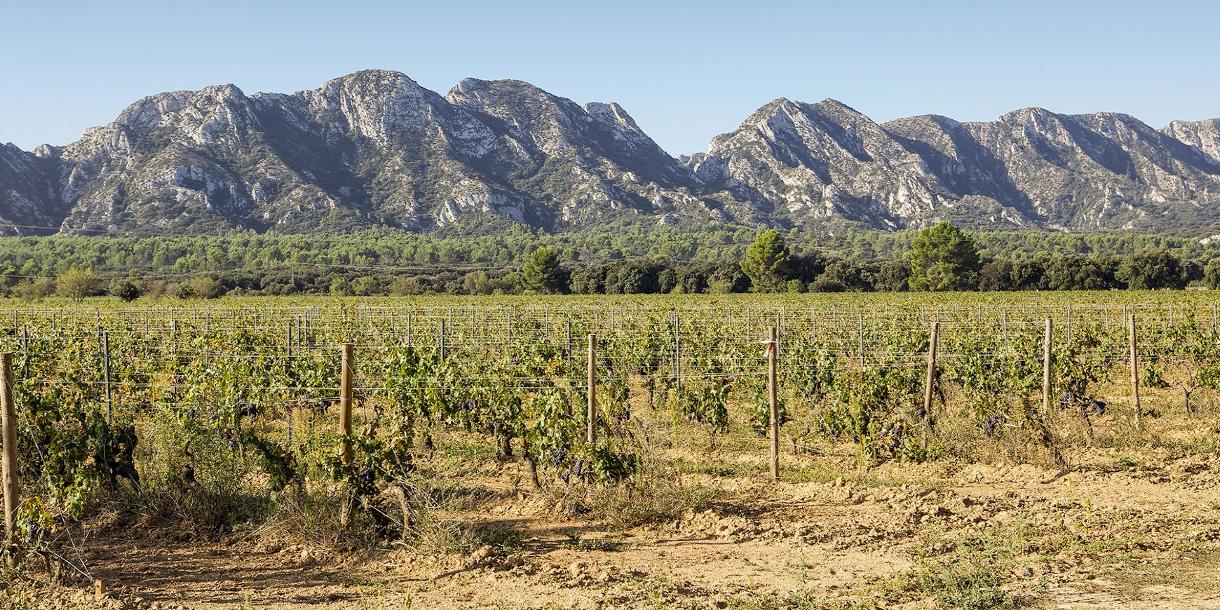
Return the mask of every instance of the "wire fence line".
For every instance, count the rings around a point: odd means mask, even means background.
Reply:
[[[878,367],[921,367],[926,362],[931,326],[939,328],[938,366],[950,368],[959,362],[981,362],[983,367],[1042,358],[1042,337],[1047,319],[1055,326],[1052,347],[1063,358],[1088,359],[1092,365],[1116,370],[1131,361],[1129,322],[1134,315],[1139,339],[1134,351],[1140,367],[1163,377],[1171,369],[1211,370],[1220,358],[1216,303],[1205,301],[1182,303],[1053,303],[1004,305],[764,305],[754,304],[673,306],[573,304],[569,306],[503,305],[350,304],[289,306],[29,307],[11,309],[7,326],[0,316],[0,349],[25,356],[21,369],[29,383],[107,390],[110,402],[149,401],[154,394],[175,394],[200,384],[203,392],[228,392],[248,401],[287,401],[324,395],[336,399],[340,347],[352,344],[357,361],[357,393],[368,399],[389,391],[386,362],[405,349],[476,363],[459,378],[400,384],[393,389],[448,391],[485,388],[529,392],[551,387],[557,378],[571,391],[582,391],[587,335],[597,336],[597,367],[609,375],[623,375],[639,383],[657,382],[697,384],[713,380],[750,380],[765,376],[767,328],[777,328],[779,376],[785,383],[820,372],[843,372]],[[545,375],[479,373],[479,362],[515,361],[541,349],[556,367]],[[30,371],[29,360],[74,359],[71,377],[59,366]],[[239,385],[219,383],[215,370],[249,371],[249,379]],[[259,379],[309,379],[312,383],[264,383]]]

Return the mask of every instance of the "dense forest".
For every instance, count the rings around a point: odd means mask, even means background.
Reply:
[[[936,290],[1034,290],[1180,288],[1193,284],[1215,287],[1220,280],[1220,242],[1163,235],[953,231],[968,243],[972,259],[953,281],[926,286],[913,271],[920,238],[938,228],[897,232],[851,231],[819,236],[799,231],[767,231],[783,251],[782,269],[768,279],[746,273],[743,258],[762,235],[753,229],[724,226],[695,231],[670,228],[606,228],[593,231],[546,233],[519,228],[491,235],[463,236],[377,231],[356,234],[274,235],[235,233],[219,237],[74,237],[0,238],[0,262],[4,293],[25,299],[60,294],[168,295],[205,297],[223,294],[279,294],[404,295],[429,293],[480,294],[529,291],[619,294],[681,292]],[[547,277],[539,280],[536,263],[548,265]]]

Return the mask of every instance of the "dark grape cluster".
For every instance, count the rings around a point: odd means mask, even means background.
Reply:
[[[364,496],[369,496],[373,495],[377,492],[376,485],[376,478],[374,470],[370,467],[365,467],[358,473],[356,478],[357,488],[357,494]]]
[[[1096,415],[1099,416],[1105,415],[1107,406],[1105,402],[1095,399],[1091,400],[1089,407],[1091,411]]]
[[[555,469],[561,467],[566,461],[569,449],[567,444],[556,447],[551,451],[550,460]]]
[[[984,428],[985,434],[989,437],[993,437],[996,433],[1002,421],[1001,417],[995,413],[987,417],[984,423]]]
[[[245,417],[253,420],[257,415],[259,410],[258,405],[251,403],[241,403],[238,408],[238,418]]]

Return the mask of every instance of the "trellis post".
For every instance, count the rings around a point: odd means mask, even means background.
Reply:
[[[352,409],[354,393],[353,386],[354,348],[353,344],[347,343],[342,346],[341,357],[340,406],[339,421],[340,432],[343,438],[343,465],[350,465],[353,459],[352,434]]]
[[[103,371],[104,395],[106,406],[106,418],[107,424],[113,423],[113,404],[111,390],[111,371],[110,348],[108,331],[102,330]]]
[[[439,357],[443,361],[446,357],[446,329],[447,323],[445,318],[441,318],[439,321],[438,342]]]
[[[681,385],[681,351],[680,328],[680,318],[676,311],[673,314],[674,340],[674,368],[675,390],[680,393]]]
[[[3,435],[3,454],[2,469],[5,517],[5,537],[4,552],[9,568],[15,567],[17,560],[17,546],[16,519],[19,503],[20,484],[19,480],[20,476],[17,451],[17,420],[15,412],[13,393],[12,355],[8,353],[0,354],[0,367],[3,386],[0,390],[0,425]]]
[[[934,393],[934,388],[936,373],[936,365],[939,331],[939,322],[935,320],[931,322],[929,342],[929,347],[927,355],[927,366],[923,404],[924,418],[930,420],[931,411]]]
[[[1140,397],[1139,386],[1136,321],[1136,317],[1133,312],[1128,318],[1129,336],[1129,360],[1132,403],[1135,415],[1135,421],[1137,428],[1142,425],[1141,410],[1142,412]]]
[[[767,344],[768,378],[769,427],[770,447],[770,472],[772,480],[778,481],[779,477],[778,451],[779,443],[779,421],[777,387],[777,327],[771,326],[769,340]]]
[[[1049,415],[1051,407],[1051,370],[1052,348],[1053,320],[1049,316],[1045,321],[1043,361],[1043,415]]]
[[[587,338],[588,343],[587,352],[587,386],[586,390],[587,406],[587,441],[590,452],[594,448],[596,440],[596,336],[591,332]]]

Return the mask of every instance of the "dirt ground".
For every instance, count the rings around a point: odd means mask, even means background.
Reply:
[[[569,498],[533,489],[520,460],[497,460],[485,438],[450,438],[437,443],[450,453],[433,461],[428,477],[443,484],[448,500],[435,505],[428,541],[339,551],[333,544],[310,543],[301,531],[237,530],[218,539],[196,536],[180,527],[154,527],[126,522],[85,523],[70,560],[90,572],[59,587],[13,587],[4,591],[2,608],[225,609],[311,610],[441,608],[726,608],[743,610],[905,608],[1220,609],[1220,409],[1210,402],[1204,412],[1184,413],[1167,392],[1139,430],[1122,411],[1095,419],[1091,442],[1068,414],[1052,423],[1068,467],[1052,468],[1038,445],[992,442],[970,427],[940,431],[953,446],[969,446],[974,459],[864,465],[851,444],[816,444],[795,455],[785,441],[780,482],[767,477],[766,440],[747,434],[713,439],[653,417],[640,417],[638,434],[654,450],[649,461],[664,464],[665,484],[651,494],[670,497],[669,510],[634,527],[613,523],[614,508],[571,516]],[[95,578],[105,584],[106,594],[95,596]]]
[[[84,562],[109,590],[104,601],[94,604],[90,585],[75,593],[70,587],[33,607],[344,609],[348,608],[853,608],[1014,607],[1093,609],[1126,608],[1220,608],[1220,471],[1215,452],[1188,454],[1151,448],[1138,452],[1100,448],[1073,456],[1074,467],[1067,473],[1030,466],[959,464],[888,464],[865,470],[854,468],[850,448],[791,464],[782,483],[767,482],[763,463],[747,460],[714,474],[689,472],[686,476],[718,491],[706,507],[665,522],[624,530],[556,516],[550,498],[523,492],[491,494],[460,517],[487,542],[466,553],[435,554],[408,547],[344,553],[235,534],[214,543],[180,542],[172,531],[114,531],[82,543]],[[504,477],[516,476],[516,466],[505,464]]]

